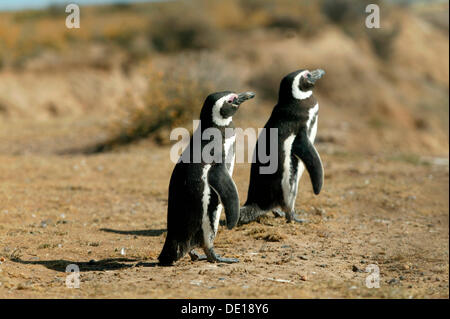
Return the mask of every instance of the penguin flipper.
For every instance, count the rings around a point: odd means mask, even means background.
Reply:
[[[323,184],[324,175],[322,162],[318,153],[316,149],[309,139],[307,135],[306,131],[301,131],[297,136],[293,144],[292,150],[293,154],[299,158],[304,164],[309,174],[312,184],[314,192],[317,196],[320,192]]]
[[[215,165],[211,167],[208,173],[208,182],[210,186],[217,194],[224,208],[226,216],[227,228],[232,229],[237,223],[239,219],[239,199],[237,189],[231,177],[225,167],[225,165]]]

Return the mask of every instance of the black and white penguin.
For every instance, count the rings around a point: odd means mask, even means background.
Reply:
[[[278,128],[278,139],[265,139],[265,146],[266,154],[271,148],[269,143],[278,143],[278,163],[277,170],[272,174],[261,174],[260,169],[263,165],[256,155],[259,147],[264,147],[261,142],[261,135],[258,139],[255,149],[254,162],[251,166],[251,173],[247,201],[240,211],[240,217],[239,224],[245,224],[272,210],[276,216],[285,216],[288,222],[293,221],[300,221],[295,214],[294,207],[298,189],[298,182],[303,173],[305,166],[309,174],[315,195],[320,194],[323,182],[323,167],[320,157],[313,144],[317,133],[318,114],[319,106],[317,101],[313,94],[314,85],[325,73],[322,69],[312,71],[306,70],[299,70],[286,75],[282,80],[280,85],[278,102],[265,126],[266,132],[271,128]]]
[[[200,127],[194,133],[174,169],[170,180],[168,201],[167,236],[163,249],[158,258],[161,265],[170,265],[188,253],[193,261],[205,259],[211,262],[223,262],[228,263],[239,262],[233,258],[220,258],[214,251],[213,243],[218,229],[222,206],[225,210],[227,227],[231,229],[237,224],[239,217],[239,202],[238,193],[232,177],[235,154],[235,138],[232,117],[243,102],[254,97],[254,93],[248,92],[237,94],[228,91],[210,94],[205,101],[200,116]],[[208,128],[216,132],[223,138],[216,142],[212,134],[207,140],[203,134]],[[211,143],[220,143],[220,153],[212,154],[215,150],[209,150]],[[205,161],[204,156],[199,156],[205,152],[212,155],[215,159],[209,162]],[[202,247],[206,255],[199,255],[193,250],[197,247]],[[203,136],[198,148],[194,138],[197,134]]]

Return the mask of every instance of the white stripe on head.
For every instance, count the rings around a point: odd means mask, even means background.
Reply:
[[[225,96],[217,100],[213,107],[212,112],[212,119],[215,124],[219,126],[226,126],[230,124],[232,120],[231,116],[227,118],[223,118],[221,114],[220,115],[220,110],[224,102],[228,99],[237,95],[233,93]]]
[[[294,78],[292,85],[292,94],[295,99],[301,100],[309,98],[312,94],[312,91],[310,90],[305,92],[305,91],[300,90],[299,86],[301,77],[309,72],[310,71],[306,70],[301,72]]]

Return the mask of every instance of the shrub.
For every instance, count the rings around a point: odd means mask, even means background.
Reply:
[[[366,4],[362,1],[344,0],[324,0],[322,4],[322,11],[325,16],[331,21],[337,24],[344,23],[350,21],[354,21],[364,16],[365,14],[365,8]]]
[[[272,28],[276,28],[284,30],[299,30],[302,25],[300,20],[298,17],[287,15],[274,15],[271,19],[270,23],[269,23],[268,27]]]
[[[116,146],[128,144],[140,139],[151,136],[155,137],[155,141],[160,143],[164,140],[158,134],[179,126],[187,124],[194,119],[198,119],[201,108],[206,97],[212,92],[236,89],[239,85],[240,79],[234,77],[231,67],[218,56],[207,54],[198,54],[194,57],[185,54],[174,57],[170,65],[150,66],[148,88],[143,98],[143,103],[140,107],[127,98],[124,107],[125,114],[120,119],[113,121],[111,128],[112,136],[108,141],[97,146],[87,152],[99,152],[111,149]]]
[[[156,50],[163,52],[176,52],[186,50],[194,50],[209,49],[217,47],[220,37],[219,31],[212,22],[206,15],[192,7],[186,6],[184,10],[177,8],[168,7],[159,14],[154,16],[149,32],[150,40]]]
[[[383,29],[368,29],[367,34],[372,47],[377,56],[384,60],[388,60],[391,56],[393,52],[393,45],[398,34],[399,34],[400,28],[397,24],[389,30]]]
[[[254,87],[259,93],[260,97],[274,101],[277,100],[280,83],[281,79],[290,72],[292,71],[292,66],[290,66],[280,58],[274,58],[274,63],[270,66],[255,74],[249,81],[250,86]]]
[[[331,21],[335,23],[339,23],[345,20],[351,5],[350,1],[346,0],[325,0],[324,2],[323,0],[322,10],[326,17]]]
[[[19,11],[14,15],[15,21],[20,22],[25,22],[35,20],[40,20],[46,18],[64,18],[67,14],[65,11],[65,6],[55,4],[57,5],[52,5],[45,9],[37,10],[27,10]]]
[[[321,7],[323,15],[331,22],[340,27],[347,35],[358,38],[362,38],[365,37],[365,30],[368,30],[365,26],[365,19],[367,15],[365,9],[368,4],[375,4],[380,5],[380,0],[365,0],[361,1],[345,0],[323,0]],[[389,6],[383,4],[383,18],[389,11]]]

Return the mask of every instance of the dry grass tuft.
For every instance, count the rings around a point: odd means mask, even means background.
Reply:
[[[114,121],[110,128],[112,137],[107,141],[95,147],[94,152],[101,152],[122,145],[128,144],[143,138],[154,136],[157,143],[167,140],[167,135],[163,139],[157,134],[165,134],[168,130],[185,125],[189,127],[192,120],[198,119],[201,108],[206,97],[212,92],[236,89],[239,85],[239,79],[234,76],[231,68],[220,56],[204,53],[198,57],[182,54],[174,58],[173,63],[158,66],[150,65],[148,87],[141,106],[130,99],[124,100],[123,112],[126,114],[117,114],[118,119]]]

